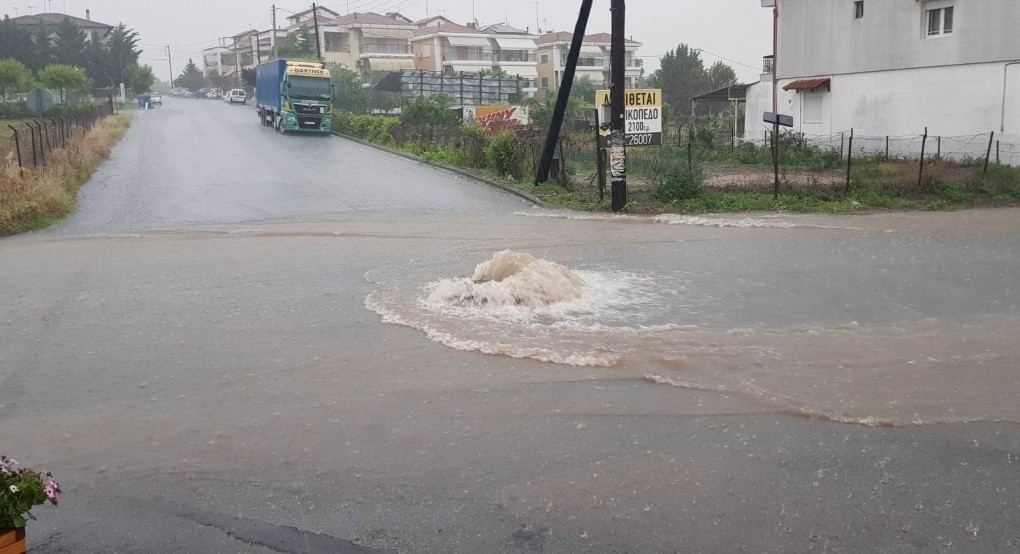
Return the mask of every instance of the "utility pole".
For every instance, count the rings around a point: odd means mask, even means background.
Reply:
[[[270,56],[271,60],[276,59],[276,48],[277,28],[276,11],[276,7],[274,3],[272,6],[272,24],[271,47],[271,54]]]
[[[559,139],[560,132],[574,79],[577,65],[592,6],[594,0],[583,0],[572,39],[571,44],[558,93],[557,101],[548,133],[543,153],[536,176],[536,183],[547,183],[552,162]]]
[[[168,58],[170,73],[170,80],[171,88],[174,88],[174,75],[172,67],[172,62],[171,47],[168,45],[166,48]]]
[[[322,62],[322,54],[320,40],[319,27],[317,13],[317,7],[315,3],[312,4],[313,19],[315,35],[317,59]]]
[[[626,85],[625,44],[625,0],[612,0],[612,37],[610,57],[611,92],[610,97],[611,107],[610,164],[612,211],[617,212],[623,209],[627,202],[626,151],[625,118],[626,102],[625,103]]]
[[[773,12],[773,56],[772,95],[773,113],[776,114],[776,120],[773,125],[772,144],[772,153],[774,172],[774,197],[778,198],[780,183],[779,171],[780,151],[780,143],[779,138],[780,128],[778,122],[778,38],[779,12],[779,0],[776,0]]]

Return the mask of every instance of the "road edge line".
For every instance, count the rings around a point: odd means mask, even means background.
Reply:
[[[536,197],[516,188],[482,176],[477,175],[457,167],[437,162],[427,161],[416,155],[384,146],[347,135],[334,132],[333,136],[395,155],[433,167],[451,172],[496,188],[526,200],[538,206],[547,208],[551,207]]]

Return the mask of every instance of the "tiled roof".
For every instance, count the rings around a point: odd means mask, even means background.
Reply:
[[[325,24],[330,25],[352,26],[357,25],[376,25],[413,27],[414,25],[393,17],[381,15],[373,12],[367,12],[365,13],[353,13],[331,19]]]
[[[810,79],[798,80],[788,84],[783,87],[784,90],[809,90],[813,92],[824,86],[831,90],[831,82],[829,78],[818,78],[814,79]]]
[[[475,28],[471,28],[453,23],[440,23],[442,24],[421,28],[415,32],[415,37],[420,36],[443,33],[464,34],[485,34]]]
[[[570,42],[573,37],[573,33],[560,31],[562,32],[548,33],[540,37],[536,41],[538,45],[562,42]],[[584,38],[584,43],[595,44],[610,44],[612,40],[611,34],[607,33],[588,34]],[[632,45],[640,45],[641,43],[627,38],[626,43]]]
[[[41,13],[43,14],[29,15],[12,18],[11,21],[16,24],[28,26],[51,25],[55,26],[61,23],[65,18],[69,19],[81,28],[113,29],[114,26],[94,21],[63,14],[55,13]]]

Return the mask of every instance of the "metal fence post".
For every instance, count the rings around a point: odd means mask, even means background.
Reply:
[[[842,132],[840,134],[841,138],[840,149],[840,156],[841,160],[843,158],[843,154],[845,143],[845,134],[846,133]]]
[[[928,129],[929,128],[925,127],[924,134],[922,138],[921,152],[920,157],[920,165],[918,181],[918,189],[922,188],[923,179],[925,156],[926,143],[928,135]]]
[[[983,170],[983,176],[987,174],[988,167],[990,159],[991,151],[995,134],[993,130],[990,134],[990,137]]]
[[[996,162],[997,164],[1001,164],[1000,150],[1000,142],[1002,141],[997,140],[996,143]]]
[[[26,127],[28,127],[30,131],[31,137],[32,151],[33,163],[33,167],[38,167],[38,163],[36,147],[36,143],[35,130],[30,123],[25,123]]]
[[[937,149],[936,158],[937,160],[941,160],[941,136],[937,136]]]
[[[889,148],[890,140],[888,134],[885,138],[885,158],[888,162],[889,158]]]
[[[854,130],[855,129],[851,128],[849,140],[849,145],[847,153],[847,167],[846,188],[846,192],[848,195],[851,191],[851,178],[852,158],[852,154],[854,135]]]
[[[7,126],[13,131],[14,135],[15,148],[19,169],[19,173],[23,175],[23,166],[20,145],[20,139],[18,130],[12,125]]]

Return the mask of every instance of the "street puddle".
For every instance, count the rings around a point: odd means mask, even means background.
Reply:
[[[935,319],[897,326],[870,326],[849,322],[839,325],[778,328],[719,329],[698,325],[718,302],[714,298],[696,292],[681,275],[660,275],[571,267],[522,253],[503,251],[477,264],[468,278],[437,277],[449,269],[448,260],[440,267],[414,263],[373,280],[377,287],[364,304],[387,322],[411,327],[425,333],[429,339],[455,349],[566,365],[610,368],[614,373],[664,385],[750,395],[774,404],[780,412],[864,425],[909,425],[950,422],[1020,421],[1020,406],[1013,400],[1020,389],[1020,360],[1012,343],[1020,328],[1016,317],[992,316],[949,324]]]

